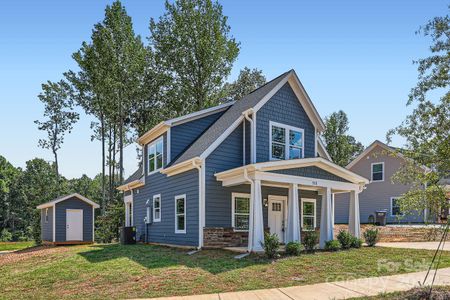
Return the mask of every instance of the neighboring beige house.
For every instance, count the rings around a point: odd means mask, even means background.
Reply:
[[[387,223],[420,223],[424,222],[424,214],[407,215],[403,215],[397,202],[397,198],[409,190],[410,186],[392,182],[391,178],[399,169],[406,160],[400,155],[393,155],[397,150],[377,140],[369,146],[345,168],[359,175],[369,179],[370,183],[366,185],[365,190],[360,193],[360,223],[369,223],[369,216],[375,216],[375,211],[382,210],[387,210]],[[336,194],[334,211],[335,215],[335,223],[347,223],[348,218],[349,204],[348,194]]]

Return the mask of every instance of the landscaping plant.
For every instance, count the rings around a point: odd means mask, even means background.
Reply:
[[[363,242],[360,238],[354,237],[352,235],[351,246],[353,248],[361,248],[361,247],[363,243]]]
[[[5,228],[1,231],[0,236],[0,242],[10,242],[12,239],[12,234]]]
[[[277,235],[275,234],[271,234],[265,233],[265,240],[263,244],[262,242],[266,256],[271,259],[276,257],[280,246],[280,243]]]
[[[330,251],[338,251],[341,247],[341,245],[339,241],[337,240],[330,240],[325,242],[325,250]]]
[[[378,229],[369,229],[364,232],[364,237],[366,244],[370,247],[371,247],[375,246],[378,241],[379,237],[378,236]]]
[[[348,249],[352,247],[352,243],[353,237],[350,233],[342,229],[341,229],[338,234],[337,236],[337,240],[340,242],[342,249]]]
[[[307,231],[304,233],[303,244],[304,248],[305,246],[306,251],[310,252],[314,251],[316,244],[317,246],[318,240],[318,234],[314,231]]]
[[[288,242],[286,246],[286,254],[294,256],[299,256],[301,253],[303,247],[302,246],[300,242]]]

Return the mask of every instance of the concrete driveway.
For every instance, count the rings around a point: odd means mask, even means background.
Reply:
[[[432,250],[436,250],[439,244],[439,242],[432,241],[434,242],[389,242],[377,243],[376,246],[383,247],[401,248],[410,249],[417,249]],[[450,241],[446,241],[444,245],[444,250],[449,251],[450,251]]]

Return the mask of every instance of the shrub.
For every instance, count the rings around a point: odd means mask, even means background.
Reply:
[[[351,247],[354,248],[361,248],[361,247],[363,243],[363,242],[360,238],[354,237],[352,235]]]
[[[340,230],[337,236],[337,240],[340,242],[342,249],[349,249],[352,245],[353,236],[348,232],[344,230]]]
[[[370,247],[371,247],[375,246],[378,241],[379,237],[378,236],[378,229],[369,229],[364,232],[364,237],[366,244]]]
[[[341,247],[341,245],[339,241],[337,240],[330,240],[325,242],[325,250],[332,251],[338,251]]]
[[[300,242],[288,242],[286,246],[286,254],[296,256],[300,255],[301,252],[303,247],[302,246]]]
[[[306,250],[306,251],[310,252],[314,251],[316,244],[317,246],[318,240],[318,234],[314,231],[308,231],[304,232],[303,244]]]
[[[3,242],[10,242],[12,240],[12,236],[11,232],[10,232],[5,228],[1,231],[0,236],[0,241]]]
[[[275,258],[277,255],[278,249],[279,251],[280,243],[278,237],[276,234],[271,234],[265,233],[265,239],[264,243],[261,243],[264,249],[265,253],[268,258]]]

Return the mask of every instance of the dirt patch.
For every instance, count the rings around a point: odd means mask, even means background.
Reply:
[[[40,257],[49,255],[57,253],[61,253],[69,251],[71,247],[61,247],[39,246],[35,246],[37,247],[32,247],[22,250],[12,252],[6,254],[0,255],[0,266],[9,264],[14,263],[35,257]]]

